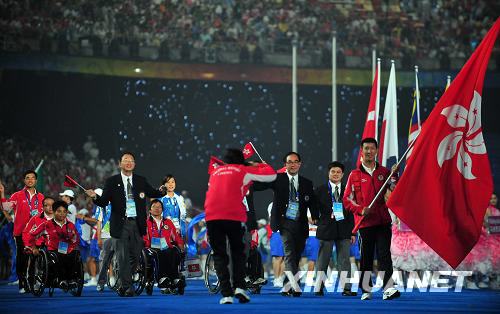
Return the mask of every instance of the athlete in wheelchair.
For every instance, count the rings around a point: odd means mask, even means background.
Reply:
[[[67,220],[68,206],[64,201],[57,201],[53,203],[54,213],[54,218],[50,220],[46,220],[37,226],[33,227],[29,230],[29,241],[26,243],[36,243],[31,247],[27,247],[33,254],[28,271],[29,279],[30,289],[35,296],[41,296],[45,288],[49,288],[49,296],[53,295],[55,288],[60,288],[65,292],[69,292],[75,296],[80,296],[83,288],[84,280],[83,266],[81,262],[79,251],[76,249],[79,241],[77,231],[73,223]],[[37,242],[40,237],[44,237],[43,245],[39,246],[41,242]]]
[[[142,258],[144,265],[145,288],[148,295],[152,295],[154,283],[158,283],[158,286],[163,294],[184,294],[184,290],[186,285],[184,276],[180,272],[181,263],[184,253],[184,243],[174,224],[170,219],[162,217],[163,206],[160,200],[155,199],[151,202],[150,209],[150,216],[147,221],[147,234],[143,236],[145,247],[142,253]]]

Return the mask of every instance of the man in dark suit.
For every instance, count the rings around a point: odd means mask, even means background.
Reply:
[[[308,238],[309,230],[307,211],[309,208],[314,223],[318,218],[318,212],[316,207],[315,196],[312,182],[308,179],[298,174],[301,164],[301,158],[299,154],[295,152],[288,152],[283,159],[287,172],[278,174],[276,180],[270,183],[266,183],[254,182],[254,189],[256,191],[271,188],[274,192],[273,206],[271,212],[271,229],[275,232],[279,230],[283,244],[285,255],[284,261],[285,265],[285,273],[289,276],[295,276],[299,270],[298,267],[302,251],[304,250],[306,239]],[[283,295],[301,296],[300,289],[287,289],[288,285],[284,285]]]
[[[344,173],[344,165],[337,161],[333,161],[328,166],[328,175],[329,179],[326,184],[320,186],[315,190],[317,202],[320,214],[316,237],[320,240],[320,246],[317,263],[317,272],[323,271],[326,276],[330,259],[332,255],[333,245],[336,245],[338,269],[341,279],[351,277],[350,259],[350,244],[355,242],[355,235],[351,234],[354,227],[354,219],[353,214],[343,208],[342,201],[345,185],[341,183]],[[344,287],[342,294],[344,296],[356,296],[356,292],[351,292],[351,284],[342,281],[340,284]],[[314,294],[324,296],[323,285]],[[343,276],[341,272],[346,272]]]
[[[119,281],[120,287],[118,290],[119,296],[134,296],[134,291],[132,284],[132,271],[136,266],[139,260],[140,253],[143,247],[143,243],[142,236],[146,234],[146,221],[147,217],[146,198],[159,198],[166,194],[166,188],[161,190],[156,190],[149,184],[145,178],[133,173],[135,166],[135,159],[133,154],[129,152],[125,152],[121,155],[119,166],[121,170],[120,174],[111,177],[107,179],[101,196],[97,195],[93,190],[87,190],[86,194],[92,198],[95,204],[104,208],[110,203],[112,209],[110,219],[110,233],[114,243],[119,265]]]

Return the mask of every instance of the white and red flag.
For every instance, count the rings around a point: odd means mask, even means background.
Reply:
[[[481,126],[481,96],[485,74],[492,49],[500,28],[500,20],[498,18],[483,40],[440,99],[422,127],[420,135],[413,148],[411,159],[387,204],[389,208],[452,267],[456,268],[476,244],[480,235],[484,217],[493,189],[492,175]]]
[[[364,128],[362,139],[369,138],[373,138],[377,139],[378,127],[378,117],[380,97],[380,59],[378,59],[373,83],[372,88],[371,95]],[[361,163],[361,149],[358,154],[357,163],[357,167],[359,167]]]
[[[255,151],[253,146],[251,142],[248,142],[244,147],[242,150],[243,154],[245,159],[247,159],[251,157],[255,154]]]
[[[398,162],[398,138],[397,115],[397,101],[396,82],[395,65],[393,60],[391,60],[391,67],[385,102],[384,113],[380,137],[378,157],[379,157],[379,162],[384,166],[395,164]]]

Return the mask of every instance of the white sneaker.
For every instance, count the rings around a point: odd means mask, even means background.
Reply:
[[[246,293],[246,291],[240,288],[236,288],[235,291],[235,296],[239,301],[239,303],[246,303],[250,302],[250,298]]]
[[[396,289],[392,287],[387,289],[386,289],[383,294],[383,300],[389,300],[394,299],[400,297],[400,292]]]
[[[8,285],[18,285],[19,284],[19,280],[15,280],[17,281],[9,282]]]
[[[476,284],[476,283],[472,281],[468,281],[466,284],[466,288],[472,290],[478,290],[479,288]]]
[[[279,278],[275,278],[273,281],[273,287],[275,287],[282,288],[283,286],[283,279]]]
[[[109,282],[112,288],[113,287],[116,285],[116,278],[114,277],[110,277]]]
[[[135,273],[133,276],[133,281],[135,282],[139,281],[140,276],[139,273]]]
[[[221,298],[219,303],[222,304],[233,304],[233,297],[229,296],[230,297],[223,297]]]
[[[19,289],[19,293],[21,294],[25,294],[26,292],[24,288],[20,288],[22,289]]]
[[[85,284],[83,285],[85,286],[97,286],[97,279],[94,277],[93,277]]]
[[[372,294],[367,292],[365,293],[363,293],[361,297],[361,300],[371,300],[372,296]]]

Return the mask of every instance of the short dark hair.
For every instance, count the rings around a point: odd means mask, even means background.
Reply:
[[[152,207],[155,203],[160,203],[163,208],[163,204],[161,200],[157,199],[152,199],[149,207],[150,211]]]
[[[53,200],[55,202],[56,201],[55,198],[54,198],[50,196],[45,196],[42,202],[43,205],[45,201],[46,200],[50,199]]]
[[[30,169],[30,170],[25,171],[23,175],[23,179],[25,179],[28,174],[34,174],[36,180],[37,178],[37,174],[34,170]]]
[[[57,208],[62,207],[64,207],[68,212],[68,204],[66,202],[59,200],[60,201],[55,201],[53,205],[52,206],[53,210],[57,210]]]
[[[287,157],[293,154],[296,155],[299,161],[300,162],[301,162],[301,158],[300,154],[296,153],[298,152],[291,151],[289,152],[288,153],[284,155],[283,160],[284,163],[286,163],[286,161]]]
[[[132,156],[135,161],[135,156],[132,152],[128,151],[124,151],[121,155],[119,159],[120,163],[121,162],[124,155],[128,155]]]
[[[241,150],[240,149],[232,148],[228,148],[223,158],[223,161],[228,164],[245,164],[245,161],[244,156]]]
[[[328,164],[328,171],[332,170],[331,169],[331,168],[336,167],[340,168],[344,173],[345,168],[344,164],[338,161],[334,161]]]
[[[163,185],[169,181],[169,180],[173,178],[175,181],[175,178],[173,174],[167,174],[163,179],[161,184]]]
[[[361,142],[360,147],[363,147],[363,144],[367,143],[371,143],[375,144],[375,147],[378,148],[378,144],[376,139],[375,138],[367,137],[369,138],[364,138]]]

